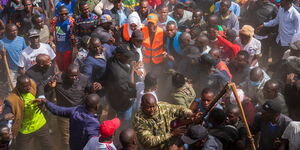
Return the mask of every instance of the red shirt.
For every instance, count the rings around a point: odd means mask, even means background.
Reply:
[[[224,58],[234,59],[239,51],[240,51],[240,46],[238,44],[234,44],[227,40],[221,36],[217,36],[218,40],[218,43],[219,47],[223,47],[223,49],[221,57]]]

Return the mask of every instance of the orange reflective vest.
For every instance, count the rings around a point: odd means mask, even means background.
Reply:
[[[123,25],[123,31],[122,35],[124,40],[127,41],[131,40],[130,39],[129,33],[128,30],[128,23],[127,23]]]
[[[155,64],[159,64],[159,63],[163,62],[164,59],[163,54],[164,50],[163,49],[163,29],[159,27],[156,28],[156,31],[155,36],[151,44],[150,42],[150,38],[149,34],[148,27],[145,27],[141,29],[144,34],[144,38],[143,45],[144,46],[143,53],[144,57],[143,58],[143,62],[146,63],[151,63],[151,62]]]

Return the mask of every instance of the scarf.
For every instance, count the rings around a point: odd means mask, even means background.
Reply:
[[[142,28],[142,24],[139,16],[137,12],[135,12],[131,13],[128,17],[128,31],[130,38],[131,36],[133,31],[131,30],[130,26],[131,24],[135,24],[137,25],[137,29],[140,30]]]

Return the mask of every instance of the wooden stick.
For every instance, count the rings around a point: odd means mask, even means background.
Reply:
[[[13,81],[12,81],[10,69],[8,65],[8,63],[6,55],[6,50],[4,48],[4,43],[2,43],[3,58],[7,73],[9,82],[11,89],[14,89]]]
[[[239,108],[241,113],[243,122],[245,126],[248,138],[250,140],[251,144],[251,148],[252,150],[256,150],[256,148],[253,137],[252,136],[251,132],[249,128],[249,126],[247,122],[246,116],[245,115],[244,110],[242,106],[241,102],[238,95],[235,83],[230,83],[230,85],[229,85],[231,88],[234,95]]]

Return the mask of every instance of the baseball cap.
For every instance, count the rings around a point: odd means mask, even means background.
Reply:
[[[153,22],[151,23],[157,24],[158,20],[158,18],[156,14],[152,13],[150,13],[147,18],[147,22]]]
[[[112,18],[109,14],[105,14],[101,16],[100,19],[101,23],[103,23],[112,22]]]
[[[115,118],[111,120],[107,120],[103,122],[100,126],[100,131],[99,129],[100,135],[100,136],[104,138],[111,137],[119,127],[120,126],[120,122],[119,118]]]
[[[265,102],[262,106],[261,111],[264,112],[277,113],[281,113],[281,108],[282,110],[280,103],[276,100],[269,100]]]
[[[208,132],[207,129],[200,125],[193,125],[195,126],[190,126],[188,129],[187,133],[181,137],[182,141],[186,144],[192,144],[198,141],[203,138],[207,137],[208,136]]]
[[[116,53],[120,53],[128,57],[132,57],[134,55],[129,46],[130,45],[124,44],[122,44],[116,48]]]
[[[140,30],[136,30],[132,32],[132,34],[131,38],[135,39],[136,40],[144,40],[144,35],[142,31]]]
[[[28,36],[29,38],[39,36],[39,31],[35,29],[30,29],[28,33]]]
[[[296,41],[290,44],[290,48],[294,50],[300,50],[300,41]]]

